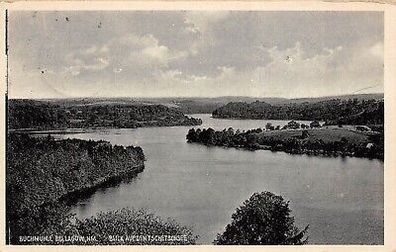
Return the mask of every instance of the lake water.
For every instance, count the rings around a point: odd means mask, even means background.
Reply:
[[[142,146],[146,157],[145,170],[132,180],[114,187],[100,189],[88,198],[79,201],[72,211],[80,218],[89,217],[101,211],[115,210],[123,207],[146,208],[165,218],[170,217],[182,224],[192,226],[195,233],[200,236],[198,243],[203,244],[211,244],[217,233],[222,232],[231,219],[231,215],[238,206],[255,192],[268,191],[281,195],[289,201],[297,225],[301,227],[309,224],[309,244],[383,244],[383,204],[384,200],[383,191],[384,174],[382,161],[359,158],[342,158],[318,157],[302,155],[292,155],[281,152],[261,151],[249,151],[206,146],[186,143],[185,136],[190,127],[155,127],[150,128],[101,130],[89,133],[58,135],[58,137],[100,140],[107,140],[113,144]],[[284,125],[287,121],[241,120],[212,119],[209,115],[192,115],[200,118],[204,121],[200,128],[210,127],[220,130],[230,127],[242,129],[263,128],[268,121],[275,125]]]

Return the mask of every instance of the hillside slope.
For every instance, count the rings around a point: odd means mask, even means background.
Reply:
[[[135,175],[144,170],[144,155],[141,148],[130,146],[126,147],[118,146],[113,146],[109,143],[104,141],[64,140],[56,140],[50,137],[42,138],[33,138],[23,134],[9,134],[7,144],[6,194],[7,220],[12,236],[32,233],[37,222],[37,216],[42,211],[42,207],[68,197],[75,194],[81,194],[114,180]]]
[[[162,105],[146,105],[142,104],[128,105],[113,104],[87,105],[76,105],[69,107],[63,107],[53,102],[49,102],[28,100],[10,100],[8,104],[8,121],[9,129],[48,129],[71,128],[82,128],[105,127],[129,128],[157,126],[201,125],[202,120],[185,116],[181,111]]]
[[[278,105],[273,105],[263,102],[258,101],[251,103],[240,102],[230,103],[213,111],[212,116],[216,118],[258,119],[289,120],[314,120],[325,121],[327,125],[336,124],[383,124],[384,120],[384,104],[383,100],[366,100],[350,99],[348,100],[335,99],[311,103],[307,102],[301,103],[293,103]]]

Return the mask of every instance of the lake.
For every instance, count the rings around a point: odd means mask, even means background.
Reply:
[[[113,210],[125,207],[146,208],[164,218],[170,217],[182,224],[192,226],[195,233],[200,236],[198,243],[203,244],[211,244],[217,233],[222,232],[227,224],[231,222],[231,213],[255,192],[268,191],[281,195],[289,202],[297,225],[302,228],[309,223],[309,244],[383,244],[384,228],[383,207],[384,170],[382,161],[347,157],[319,157],[303,155],[292,155],[281,152],[261,151],[251,151],[213,147],[187,143],[185,137],[190,127],[182,127],[164,127],[98,130],[93,132],[62,135],[56,137],[101,140],[105,140],[118,145],[133,145],[142,147],[146,156],[145,170],[132,180],[113,187],[100,189],[88,198],[80,200],[72,209],[78,218],[90,217],[101,211]],[[266,123],[270,122],[274,125],[284,125],[288,121],[262,120],[236,120],[214,119],[207,114],[191,115],[200,118],[204,121],[200,128],[211,127],[218,130],[230,127],[241,129],[264,128]]]

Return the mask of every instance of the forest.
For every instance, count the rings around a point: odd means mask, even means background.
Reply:
[[[7,141],[7,151],[6,160],[7,164],[6,175],[6,192],[7,224],[9,228],[10,238],[15,241],[19,235],[40,233],[42,228],[49,225],[44,225],[42,216],[45,211],[53,212],[54,207],[48,207],[63,199],[75,194],[83,194],[116,179],[133,176],[144,170],[145,155],[140,147],[128,146],[113,146],[109,143],[104,141],[88,141],[73,139],[57,140],[50,136],[42,138],[34,138],[24,134],[17,134],[9,133]]]
[[[202,120],[186,116],[179,110],[162,105],[128,104],[105,104],[87,105],[81,106],[75,105],[64,107],[49,101],[23,100],[8,100],[8,129],[35,129],[42,130],[66,128],[94,128],[98,127],[115,128],[131,128],[157,126],[190,126],[202,124]]]
[[[374,99],[365,100],[355,98],[346,100],[336,99],[327,100],[316,102],[291,103],[274,105],[264,102],[257,101],[252,103],[240,102],[232,102],[213,111],[212,116],[216,118],[254,119],[290,120],[313,120],[324,121],[326,125],[375,125],[384,123],[384,102],[382,98],[378,100]]]
[[[234,129],[230,128],[220,131],[216,131],[212,128],[204,129],[197,129],[191,128],[186,136],[187,142],[203,144],[209,146],[214,146],[231,147],[252,150],[262,150],[282,151],[293,154],[323,155],[326,156],[348,156],[384,159],[384,137],[383,132],[374,132],[367,134],[352,132],[350,130],[341,128],[335,129],[307,129],[293,130],[285,129],[269,131],[261,128],[244,131],[238,130],[234,132]]]
[[[19,245],[160,245],[183,245],[196,244],[198,237],[193,231],[192,227],[182,225],[170,218],[163,219],[147,209],[124,208],[96,214],[88,218],[78,219],[70,211],[74,199],[88,196],[92,190],[133,177],[144,169],[145,156],[141,148],[132,146],[124,147],[111,144],[105,141],[79,140],[75,139],[59,140],[52,137],[32,137],[27,134],[9,133],[7,142],[6,217],[6,239],[8,244]],[[254,193],[232,216],[232,222],[226,226],[224,233],[218,234],[213,244],[277,244],[302,245],[308,242],[307,232],[308,226],[300,230],[294,223],[294,218],[290,214],[289,204],[281,197],[268,192]],[[251,225],[255,225],[263,231],[258,232],[252,231]]]

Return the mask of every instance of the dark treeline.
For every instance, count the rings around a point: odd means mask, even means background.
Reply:
[[[209,114],[211,113],[218,108],[225,105],[226,103],[219,101],[218,102],[214,101],[203,101],[191,99],[184,99],[186,100],[174,101],[174,102],[177,106],[179,110],[186,114]]]
[[[31,100],[8,100],[8,124],[9,128],[13,129],[26,128],[63,128],[68,126],[68,119],[65,111],[58,106],[53,105],[47,102],[42,102]]]
[[[24,134],[9,134],[7,144],[6,194],[7,222],[13,242],[20,235],[27,235],[38,234],[48,225],[44,223],[43,216],[50,215],[54,208],[48,206],[71,194],[80,193],[99,186],[117,177],[132,176],[144,170],[144,155],[141,147],[133,147],[113,146],[109,143],[104,141],[64,140],[56,140],[50,136],[42,138],[33,138]]]
[[[107,104],[63,107],[49,102],[45,102],[30,100],[8,100],[8,124],[10,129],[21,129],[25,128],[36,129],[82,128],[104,127],[127,128],[131,128],[153,126],[162,126],[201,125],[202,120],[185,116],[181,111],[161,105],[145,105],[141,104],[135,105],[111,104]]]
[[[324,121],[328,125],[346,124],[353,125],[372,125],[384,123],[384,104],[383,100],[377,100],[373,99],[367,100],[360,100],[356,98],[347,100],[335,99],[316,102],[290,103],[286,104],[273,105],[263,102],[257,101],[249,104],[244,102],[233,102],[228,104],[213,111],[212,116],[216,118],[256,119],[291,120],[289,119],[300,120],[315,120]]]
[[[189,143],[200,143],[209,146],[219,146],[241,148],[251,150],[255,150],[262,149],[276,151],[282,151],[294,154],[305,154],[335,156],[348,156],[363,157],[383,159],[384,155],[384,137],[383,133],[377,133],[366,136],[362,134],[362,140],[358,140],[343,136],[341,137],[341,132],[345,131],[349,133],[349,131],[341,129],[336,131],[324,129],[294,130],[295,134],[291,136],[284,133],[292,131],[283,130],[275,131],[277,134],[268,134],[260,128],[243,132],[235,131],[231,128],[220,131],[216,131],[212,128],[204,129],[196,129],[193,128],[188,131],[186,138]],[[327,131],[320,134],[327,135],[327,139],[323,140],[320,136],[313,135],[323,131]]]

